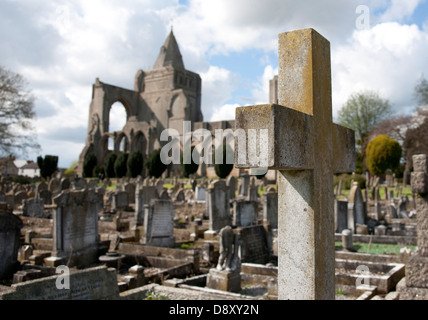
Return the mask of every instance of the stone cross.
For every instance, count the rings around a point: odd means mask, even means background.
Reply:
[[[333,177],[334,173],[355,171],[355,139],[353,130],[333,124],[332,119],[330,43],[312,28],[279,34],[279,58],[278,97],[279,105],[273,104],[236,108],[236,128],[245,130],[247,139],[249,129],[264,130],[268,129],[267,156],[269,169],[278,169],[278,299],[335,299],[334,200],[334,190]],[[242,164],[238,156],[239,140],[235,149],[235,165],[239,168],[257,167],[251,159],[246,158],[246,163]],[[247,145],[248,154],[253,154],[261,141],[259,136],[258,144]]]

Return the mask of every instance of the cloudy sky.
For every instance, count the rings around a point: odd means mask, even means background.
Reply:
[[[268,82],[277,72],[277,41],[279,33],[303,28],[312,27],[330,41],[332,53],[332,80],[334,117],[352,93],[366,89],[375,90],[384,98],[389,99],[396,113],[410,113],[416,106],[413,96],[414,85],[423,73],[428,79],[428,0],[422,0],[306,0],[301,1],[287,0],[94,0],[54,1],[42,0],[1,0],[0,5],[0,65],[23,75],[29,83],[28,87],[36,97],[35,105],[37,137],[42,149],[41,154],[58,154],[60,167],[67,167],[77,159],[85,143],[92,86],[98,76],[103,82],[131,89],[138,69],[151,70],[160,49],[172,27],[180,47],[186,69],[199,73],[202,78],[202,109],[205,121],[233,119],[235,106],[268,102]],[[29,159],[35,160],[38,154],[32,154]]]

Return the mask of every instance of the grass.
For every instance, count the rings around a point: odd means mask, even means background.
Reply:
[[[400,254],[400,249],[404,248],[404,246],[389,244],[370,243],[354,243],[353,248],[359,253],[377,254],[398,255]],[[336,250],[342,250],[342,243],[340,242],[336,242],[335,245]],[[415,246],[405,246],[409,249],[413,250],[417,247]]]

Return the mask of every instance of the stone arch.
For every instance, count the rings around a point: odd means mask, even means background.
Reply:
[[[125,133],[121,132],[122,133],[118,134],[115,140],[115,152],[119,153],[122,152],[130,152],[129,139]]]
[[[111,104],[108,110],[108,125],[107,132],[122,131],[128,120],[130,115],[130,109],[129,105],[125,99],[118,99]],[[124,113],[123,115],[123,111],[125,111]],[[112,120],[113,117],[113,122]]]

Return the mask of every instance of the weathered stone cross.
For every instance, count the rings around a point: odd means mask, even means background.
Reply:
[[[268,168],[279,170],[278,177],[278,299],[335,299],[334,203],[333,174],[341,172],[351,172],[355,170],[355,144],[354,131],[332,123],[330,43],[312,28],[279,34],[279,62],[278,93],[279,105],[272,104],[236,108],[236,127],[247,131],[251,129],[268,129]],[[254,166],[247,158],[246,164],[234,163],[238,168],[248,168]],[[256,146],[247,146],[248,150]]]

